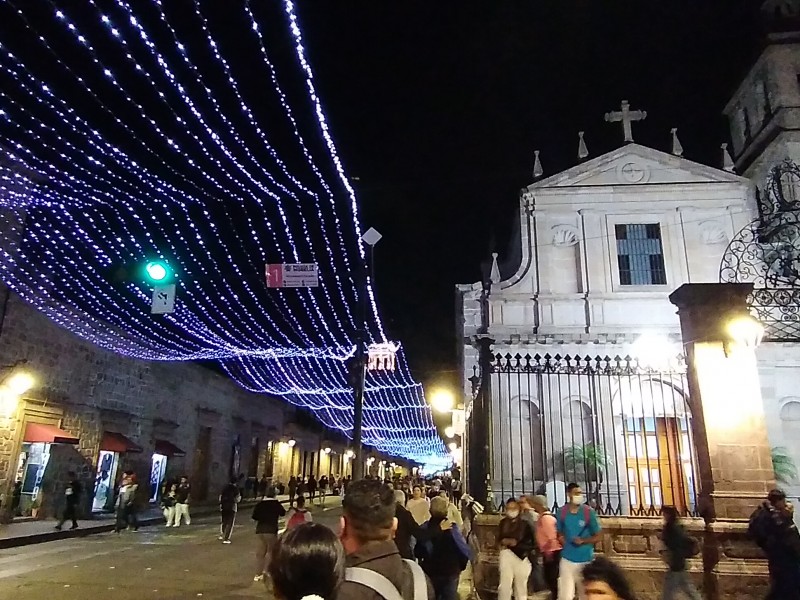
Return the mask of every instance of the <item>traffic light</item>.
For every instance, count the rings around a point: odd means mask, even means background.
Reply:
[[[175,272],[168,262],[162,259],[156,259],[145,262],[144,269],[144,278],[146,282],[152,285],[165,285],[173,282],[175,278]]]

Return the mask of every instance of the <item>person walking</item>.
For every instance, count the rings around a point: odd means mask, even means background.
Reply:
[[[287,531],[277,540],[268,571],[277,600],[300,600],[304,599],[337,600],[345,575],[345,561],[344,550],[340,541],[332,530],[320,524],[308,523]]]
[[[220,510],[221,516],[220,540],[225,544],[230,544],[232,531],[234,527],[236,514],[238,509],[238,504],[241,500],[241,492],[236,477],[232,477],[229,482],[223,489],[219,497]]]
[[[548,501],[546,496],[538,495],[531,498],[531,506],[539,516],[536,523],[535,539],[542,559],[543,575],[545,584],[551,595],[551,600],[557,600],[558,594],[558,584],[559,568],[562,546],[558,539],[557,521],[548,508]]]
[[[681,592],[691,600],[702,600],[702,597],[692,582],[686,569],[687,559],[696,554],[694,541],[688,535],[679,521],[677,509],[673,506],[664,506],[661,511],[664,520],[664,524],[661,535],[661,540],[664,546],[663,556],[669,568],[666,574],[663,589],[662,600],[672,600],[679,597]]]
[[[582,489],[575,483],[570,483],[567,488],[568,505],[561,508],[557,521],[557,529],[562,549],[559,569],[558,592],[558,600],[573,600],[577,592],[579,600],[586,600],[582,583],[582,572],[584,567],[594,559],[594,544],[599,541],[601,528],[595,511],[585,503]]]
[[[329,487],[329,478],[323,474],[319,481],[319,488],[320,504],[324,507],[326,497]]]
[[[423,494],[421,486],[415,486],[412,491],[412,498],[407,501],[406,508],[412,515],[417,523],[420,525],[430,520],[429,501]]]
[[[166,492],[162,494],[161,501],[161,505],[166,523],[166,527],[172,527],[175,522],[176,508],[177,484],[171,484]]]
[[[313,521],[313,517],[310,511],[305,508],[305,497],[301,495],[297,497],[297,506],[289,510],[287,515],[286,530],[291,529],[301,524]]]
[[[173,524],[174,527],[179,527],[183,518],[187,526],[191,524],[191,517],[189,509],[189,504],[191,492],[191,487],[187,475],[182,475],[176,488],[175,503],[175,512]]]
[[[268,488],[261,501],[256,504],[253,510],[252,519],[256,521],[256,534],[259,542],[256,552],[256,574],[253,581],[262,581],[268,570],[271,555],[277,539],[279,518],[286,515],[286,511],[281,503],[277,500],[274,488]]]
[[[289,503],[290,509],[293,505],[297,488],[297,479],[295,476],[291,476],[289,480],[287,485],[289,498]]]
[[[766,501],[751,515],[748,531],[750,535],[767,556],[770,580],[770,590],[765,600],[800,600],[800,535],[793,521],[794,508],[782,490],[774,489],[769,494]]]
[[[307,492],[312,505],[313,505],[316,498],[318,483],[313,473],[309,478],[307,484]]]
[[[135,503],[138,489],[138,485],[135,474],[131,471],[125,471],[122,478],[116,503],[116,517],[115,532],[120,533],[122,529],[131,528],[135,531],[138,531],[138,522]]]
[[[258,497],[264,498],[267,494],[268,488],[270,487],[269,480],[264,473],[258,483]]]
[[[507,501],[505,509],[505,515],[499,524],[498,539],[500,548],[499,559],[499,573],[498,600],[511,600],[513,591],[516,600],[527,600],[528,594],[528,581],[531,571],[529,556],[535,545],[532,531],[528,524],[521,517],[520,507],[516,499],[512,498]]]
[[[65,503],[61,519],[54,529],[61,530],[67,519],[72,521],[71,531],[79,527],[77,520],[77,513],[82,487],[77,477],[75,472],[69,470],[68,474],[69,482],[66,487],[64,499]]]
[[[459,509],[454,503],[450,501],[446,491],[441,490],[439,496],[440,498],[444,498],[447,502],[447,519],[455,523],[459,528],[463,526],[463,518]]]
[[[336,597],[340,600],[382,600],[398,595],[405,600],[434,600],[433,586],[418,564],[401,558],[399,551],[392,538],[395,527],[395,498],[393,492],[380,481],[364,479],[350,482],[343,501],[343,512],[340,523],[341,529],[340,538],[346,554],[347,573]]]
[[[458,600],[458,586],[460,575],[469,563],[472,554],[457,524],[451,522],[450,527],[442,528],[442,523],[449,522],[448,515],[449,501],[447,497],[441,496],[433,499],[430,507],[431,519],[421,527],[428,534],[426,539],[417,543],[415,553],[423,570],[430,579],[434,589],[436,600]]]

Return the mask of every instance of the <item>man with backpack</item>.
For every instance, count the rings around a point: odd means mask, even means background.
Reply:
[[[794,508],[787,500],[784,491],[775,489],[770,492],[766,501],[751,515],[748,530],[751,537],[764,552],[768,560],[769,572],[771,585],[766,600],[800,600],[800,535],[793,521]]]
[[[570,483],[567,487],[568,504],[559,511],[557,526],[560,542],[563,546],[559,568],[558,600],[573,600],[576,594],[580,600],[586,600],[582,582],[582,572],[584,567],[594,559],[594,545],[599,541],[601,529],[595,511],[585,503],[582,489],[575,483]]]
[[[297,506],[288,510],[286,528],[288,530],[307,522],[313,522],[312,513],[305,508],[305,497],[301,495],[297,497],[296,502]]]
[[[687,559],[697,553],[694,541],[686,532],[679,521],[677,509],[673,506],[664,506],[661,511],[664,519],[664,525],[661,536],[661,540],[664,546],[663,557],[669,568],[665,578],[662,599],[671,600],[678,597],[681,591],[691,600],[703,600],[692,582],[686,569]]]
[[[391,489],[378,480],[357,480],[349,484],[343,500],[343,512],[340,537],[346,553],[346,578],[339,590],[338,597],[343,600],[435,600],[433,587],[419,565],[402,558],[392,538],[397,524],[395,516],[395,496]]]
[[[225,544],[231,544],[231,536],[239,503],[241,500],[241,494],[240,489],[237,484],[237,477],[232,477],[229,482],[223,489],[219,497],[221,518],[221,529],[219,539]]]

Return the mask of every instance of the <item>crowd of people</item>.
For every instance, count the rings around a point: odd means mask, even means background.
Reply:
[[[368,478],[358,481],[324,477],[319,480],[290,479],[288,511],[276,496],[281,490],[275,485],[259,486],[259,498],[252,511],[258,541],[254,580],[269,580],[279,600],[333,600],[337,597],[359,600],[457,600],[460,576],[474,557],[470,539],[472,518],[484,508],[461,490],[460,482],[449,478],[422,481],[408,477],[384,481]],[[498,600],[526,600],[530,592],[548,592],[552,600],[636,600],[621,568],[608,559],[595,556],[595,545],[601,540],[601,522],[577,483],[566,486],[567,503],[553,512],[548,497],[538,495],[507,499],[496,535],[499,570]],[[782,491],[774,490],[750,517],[749,536],[763,549],[769,564],[770,590],[766,600],[800,600],[800,535],[794,523],[794,508]],[[687,570],[687,561],[701,552],[697,542],[687,534],[674,507],[662,508],[661,553],[667,567],[662,594],[664,600],[678,599],[681,594],[692,600],[702,599]],[[187,476],[165,484],[161,501],[167,528],[192,523],[189,509],[191,489]],[[116,499],[116,531],[139,528],[135,498],[138,487],[135,472],[124,472]],[[312,514],[306,507],[306,497],[312,500],[320,493],[334,493],[343,492],[340,534],[314,522]],[[221,542],[230,544],[238,507],[245,493],[240,478],[232,478],[219,495]],[[57,529],[69,520],[77,528],[76,511],[82,490],[76,475],[72,472],[64,493],[64,510]],[[279,536],[279,519],[286,517],[286,531]]]

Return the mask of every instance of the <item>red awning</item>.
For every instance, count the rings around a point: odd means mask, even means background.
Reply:
[[[127,453],[125,452],[137,453],[142,452],[142,448],[125,436],[119,433],[106,431],[103,434],[99,449],[112,452]]]
[[[23,441],[31,443],[61,443],[74,445],[79,443],[79,439],[71,434],[62,430],[55,426],[46,424],[36,423],[27,423]]]
[[[155,442],[155,453],[171,457],[183,457],[187,454],[182,450],[170,442],[165,440],[157,440]]]

